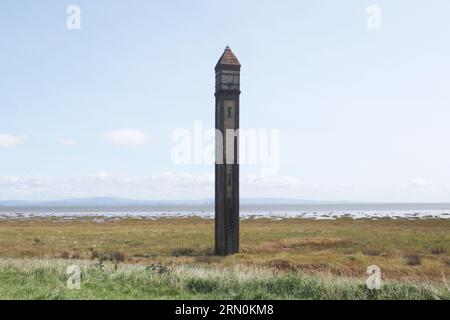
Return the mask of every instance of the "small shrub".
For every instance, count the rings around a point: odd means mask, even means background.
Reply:
[[[370,248],[364,248],[362,251],[363,254],[367,256],[380,256],[382,254],[382,250]]]
[[[119,251],[113,251],[105,254],[105,260],[107,260],[119,262],[123,262],[125,259],[125,254]]]
[[[163,274],[168,272],[168,268],[166,266],[157,264],[152,264],[148,266],[146,266],[146,270],[153,273]]]
[[[421,257],[419,255],[415,254],[409,254],[404,257],[404,258],[408,266],[414,266],[421,265],[422,261]]]
[[[431,252],[433,255],[438,255],[446,253],[446,249],[442,247],[435,247],[437,248],[433,248],[432,247]]]
[[[288,260],[278,259],[274,259],[276,260],[271,260],[268,264],[269,267],[274,269],[278,271],[289,272],[296,272],[298,269],[297,265],[293,262]]]
[[[113,251],[102,253],[98,253],[97,251],[93,250],[91,250],[91,258],[94,259],[98,259],[101,261],[108,261],[123,262],[125,259],[125,254],[119,251]]]
[[[70,255],[69,252],[65,251],[62,251],[59,255],[60,258],[63,259],[70,259]]]
[[[66,251],[63,251],[57,255],[58,258],[65,259],[80,259],[80,255],[76,252],[70,253]]]
[[[70,256],[71,259],[80,259],[80,254],[75,252],[76,253],[72,253]]]
[[[185,247],[181,247],[183,248],[176,248],[171,251],[171,255],[176,257],[183,256],[192,256],[194,253],[194,249]]]
[[[348,260],[353,261],[357,261],[358,260],[356,256],[352,255],[348,255],[347,258]]]
[[[95,249],[91,248],[89,249],[90,251],[91,259],[93,260],[99,258],[99,254]]]

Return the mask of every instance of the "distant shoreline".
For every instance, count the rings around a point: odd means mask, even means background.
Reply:
[[[450,219],[450,206],[439,204],[412,204],[380,204],[376,205],[362,204],[335,204],[333,205],[242,205],[240,213],[241,220],[254,219],[315,219],[313,220],[346,218],[355,219],[381,219],[385,218],[396,219]],[[0,207],[0,220],[15,220],[48,218],[61,219],[84,219],[88,218],[109,219],[150,219],[173,218],[187,218],[194,217],[206,219],[214,219],[214,206],[186,206],[178,205],[176,206],[114,206],[110,207],[76,206],[44,206],[38,207],[30,206],[20,207],[16,206],[10,207]]]
[[[0,211],[3,208],[45,208],[49,207],[58,208],[82,207],[93,208],[125,208],[129,207],[138,208],[169,207],[214,207],[214,199],[210,198],[200,199],[168,200],[164,199],[156,200],[143,200],[120,198],[113,198],[105,197],[97,198],[81,198],[54,200],[0,200]],[[369,208],[388,208],[392,209],[396,208],[407,209],[419,208],[424,209],[450,209],[450,202],[387,202],[365,201],[337,200],[337,201],[284,198],[240,198],[240,207],[253,206],[266,207],[266,206],[301,207],[307,208],[316,207],[325,207],[348,208],[360,207]]]

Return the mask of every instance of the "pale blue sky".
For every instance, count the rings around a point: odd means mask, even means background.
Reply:
[[[241,127],[246,128],[280,129],[280,170],[275,176],[259,176],[258,166],[242,166],[242,197],[285,196],[320,200],[405,201],[450,201],[450,44],[450,2],[445,0],[419,1],[297,1],[98,1],[25,1],[1,0],[0,7],[0,136],[21,138],[23,143],[8,147],[0,145],[0,199],[45,199],[84,196],[118,196],[149,199],[211,197],[213,193],[211,176],[213,168],[207,165],[174,165],[171,160],[171,133],[178,128],[190,129],[196,119],[210,127],[214,125],[214,66],[227,43],[242,62]],[[148,136],[148,143],[133,147],[114,147],[104,136],[109,132],[123,129],[138,130]],[[66,7],[75,3],[81,7],[81,30],[71,31],[66,28]],[[368,31],[366,8],[377,3],[382,10],[381,31]]]

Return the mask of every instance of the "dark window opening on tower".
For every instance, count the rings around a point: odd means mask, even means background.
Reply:
[[[228,113],[227,115],[230,119],[232,117],[231,108],[232,107],[228,107],[228,111],[227,109]]]
[[[229,173],[227,176],[227,184],[230,185],[232,184],[232,174]]]

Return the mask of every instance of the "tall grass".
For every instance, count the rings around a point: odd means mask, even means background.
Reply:
[[[369,265],[378,265],[382,270],[384,278],[394,280],[440,281],[443,274],[450,278],[450,219],[432,219],[410,220],[406,219],[354,220],[345,218],[333,220],[289,219],[275,220],[266,219],[241,221],[240,254],[227,257],[212,256],[214,243],[214,221],[196,218],[180,219],[131,219],[96,221],[89,218],[82,218],[69,221],[53,218],[36,220],[16,220],[0,219],[0,257],[32,258],[36,257],[109,261],[113,263],[144,264],[172,264],[204,265],[208,267],[232,267],[236,264],[254,265],[284,272],[288,271],[305,273],[330,272],[338,276],[359,277]],[[417,255],[420,259],[409,259],[407,255]]]
[[[238,264],[232,267],[190,265],[149,266],[137,264],[132,265],[120,263],[106,262],[99,264],[98,262],[82,260],[42,259],[12,259],[2,258],[0,262],[0,299],[7,299],[450,299],[450,291],[447,285],[388,282],[378,291],[371,291],[366,288],[364,279],[335,277],[331,275],[309,276],[290,271],[275,274],[272,269],[260,267],[249,267]],[[81,290],[71,290],[66,287],[66,267],[72,264],[80,266],[82,273]]]

